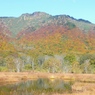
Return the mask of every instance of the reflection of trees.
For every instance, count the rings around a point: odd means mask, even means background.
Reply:
[[[4,91],[5,94],[3,95],[33,95],[31,94],[36,95],[38,95],[42,93],[45,93],[45,95],[53,93],[64,93],[70,91],[71,91],[71,84],[68,82],[64,82],[63,80],[55,79],[53,82],[48,79],[40,79],[42,78],[39,79],[30,81],[14,84],[16,85],[9,85],[1,87],[0,86],[0,90]],[[2,95],[1,93],[0,95]]]

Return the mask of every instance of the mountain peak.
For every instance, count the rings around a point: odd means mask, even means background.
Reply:
[[[47,15],[50,16],[50,15],[44,12],[33,12],[35,13],[30,14],[32,13],[27,13],[20,15],[23,16],[32,16],[36,17],[39,16],[43,16]]]
[[[50,15],[44,12],[35,12],[31,14],[34,16],[38,16],[45,15]]]

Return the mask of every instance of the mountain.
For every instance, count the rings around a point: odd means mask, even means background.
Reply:
[[[12,47],[18,51],[29,50],[33,49],[35,46],[35,50],[39,51],[37,52],[41,52],[44,54],[53,53],[63,53],[69,51],[78,52],[82,52],[80,53],[95,51],[95,24],[94,24],[87,20],[81,19],[76,19],[68,15],[59,15],[53,16],[49,14],[42,12],[35,12],[31,14],[27,13],[23,14],[19,17],[0,17],[0,33],[1,39],[6,38],[3,40],[8,39],[6,43],[9,43]],[[51,50],[48,49],[50,48]],[[4,36],[1,36],[2,35]],[[49,52],[46,52],[47,51]]]
[[[54,69],[58,72],[60,72],[61,68],[63,73],[63,69],[70,70],[71,73],[72,72],[79,72],[77,71],[86,72],[87,74],[87,69],[89,73],[95,73],[95,28],[95,24],[94,24],[87,20],[74,18],[68,15],[59,15],[53,16],[49,14],[42,12],[35,12],[31,14],[27,13],[25,13],[18,17],[0,17],[0,71],[20,71],[35,70],[40,71],[40,70],[48,72],[51,68],[53,72]],[[45,68],[42,66],[46,65],[46,67]],[[74,67],[74,71],[71,71],[73,69]]]
[[[70,28],[78,27],[80,29],[86,32],[93,28],[94,26],[95,28],[95,25],[90,22],[86,20],[80,19],[76,19],[67,15],[59,15],[53,16],[43,12],[35,12],[31,14],[28,13],[24,14],[23,14],[19,17],[0,17],[0,22],[5,24],[6,26],[6,28],[7,26],[10,32],[11,32],[13,36],[15,36],[21,32],[25,30],[29,31],[27,32],[32,32],[44,26],[52,25],[56,25],[61,26],[59,25],[64,26],[68,26]]]
[[[8,28],[9,28],[13,35],[13,36],[18,34],[19,32],[25,28],[33,26],[31,27],[33,27],[37,29],[38,28],[42,26],[44,21],[47,19],[49,18],[47,17],[51,16],[45,13],[40,12],[36,12],[32,14],[25,13],[27,14],[22,14],[21,16],[17,18],[13,17],[2,17],[0,18],[0,22],[1,22],[5,23]]]

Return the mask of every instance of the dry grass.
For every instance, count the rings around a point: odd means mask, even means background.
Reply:
[[[63,94],[65,95],[95,95],[95,75],[93,74],[72,74],[56,73],[55,74],[49,73],[33,72],[22,72],[18,73],[12,72],[0,72],[0,85],[9,84],[9,83],[13,83],[21,81],[30,80],[36,79],[40,77],[43,78],[52,78],[50,79],[56,78],[60,78],[64,80],[72,80],[77,81],[72,85],[73,93],[69,94]],[[52,95],[63,95],[61,94],[56,94],[58,93],[54,94]]]

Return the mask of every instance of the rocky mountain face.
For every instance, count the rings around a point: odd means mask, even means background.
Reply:
[[[23,31],[25,34],[25,30],[27,32],[26,34],[30,32],[36,31],[37,30],[43,27],[54,25],[56,26],[60,26],[67,27],[71,29],[76,27],[83,31],[88,32],[89,30],[94,28],[95,26],[95,25],[90,22],[86,20],[80,19],[76,19],[67,15],[59,15],[53,16],[43,12],[35,12],[31,14],[28,13],[24,14],[23,14],[19,17],[15,18],[17,17],[0,17],[0,24],[1,22],[0,26],[2,23],[4,27],[5,26],[12,35],[13,36],[15,37],[16,36],[22,33]]]

